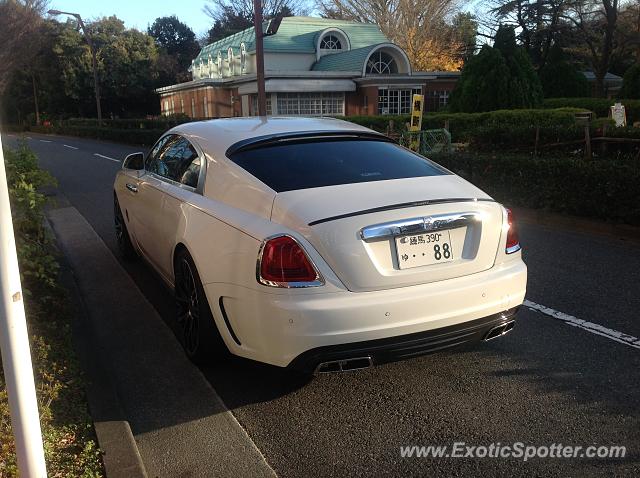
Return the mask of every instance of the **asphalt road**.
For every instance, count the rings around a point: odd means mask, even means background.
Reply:
[[[608,237],[520,224],[520,234],[529,271],[528,301],[554,310],[543,313],[523,307],[515,330],[503,338],[483,344],[347,374],[322,375],[312,380],[295,379],[277,369],[236,358],[218,367],[201,370],[278,474],[284,477],[321,476],[561,476],[640,476],[640,348],[619,332],[640,338],[640,245]],[[123,157],[138,148],[82,139],[33,135],[27,141],[40,158],[40,164],[58,179],[58,195],[75,206],[114,252],[116,248],[112,227],[112,181]],[[401,458],[400,447],[411,445],[449,445],[460,441],[472,446],[507,445],[522,441],[525,445],[623,445],[628,449],[625,459],[535,458],[528,461],[494,458]],[[167,323],[175,330],[172,299],[158,277],[144,263],[122,264]],[[14,145],[18,137],[3,135],[3,144]]]

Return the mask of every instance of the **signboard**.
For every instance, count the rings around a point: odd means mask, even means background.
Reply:
[[[411,139],[410,148],[415,151],[419,151],[420,147],[420,136],[419,132],[421,131],[423,111],[424,107],[424,96],[419,94],[414,94],[412,100],[412,110],[409,128],[409,132],[417,132],[413,134]]]
[[[615,103],[611,108],[610,114],[615,123],[616,127],[623,127],[627,125],[626,114],[625,106],[620,103]]]

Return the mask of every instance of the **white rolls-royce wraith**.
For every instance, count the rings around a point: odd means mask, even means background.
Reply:
[[[126,158],[114,184],[115,224],[119,247],[125,257],[143,256],[175,291],[176,317],[181,327],[186,355],[197,361],[227,352],[282,367],[319,372],[351,370],[501,336],[513,328],[517,309],[524,300],[527,276],[512,213],[478,188],[435,163],[366,128],[335,119],[256,117],[193,122],[175,127],[161,137],[148,154],[136,153]]]

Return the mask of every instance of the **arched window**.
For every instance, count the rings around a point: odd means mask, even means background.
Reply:
[[[244,73],[246,69],[246,47],[244,43],[241,43],[240,48],[240,57],[241,69],[241,73]]]
[[[393,57],[388,53],[380,50],[373,53],[369,58],[367,62],[366,71],[367,74],[391,74],[398,73],[398,67]]]
[[[323,37],[320,44],[320,50],[342,50],[342,44],[340,40],[337,36],[332,34],[328,34]]]
[[[228,70],[229,76],[234,76],[234,62],[233,49],[229,46],[227,53]]]

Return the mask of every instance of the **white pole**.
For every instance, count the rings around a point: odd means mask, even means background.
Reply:
[[[18,264],[9,198],[2,144],[0,138],[0,288],[1,294],[0,307],[0,346],[6,386],[8,394],[12,427],[15,440],[18,465],[20,476],[30,478],[46,478],[46,470],[33,373]]]

